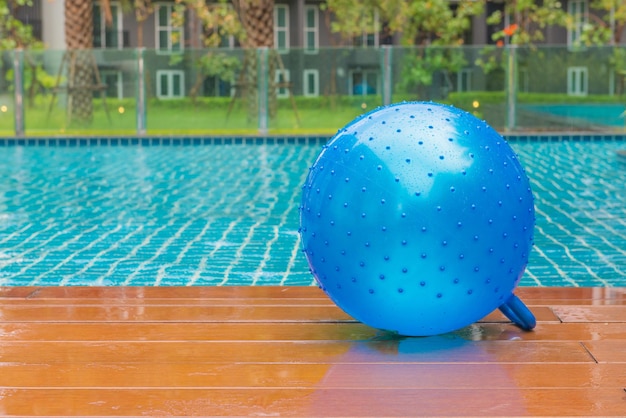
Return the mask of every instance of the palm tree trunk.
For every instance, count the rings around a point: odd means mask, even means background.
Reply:
[[[70,120],[84,124],[93,121],[93,98],[94,72],[93,57],[90,52],[93,45],[93,2],[89,0],[65,0],[65,34],[67,51],[69,59],[68,96],[68,111]]]
[[[274,48],[274,0],[233,0],[233,4],[246,35],[241,44],[246,50],[243,67],[246,74],[243,92],[248,102],[248,121],[256,119],[258,102],[258,85],[257,58],[256,49],[262,47]],[[270,110],[276,108],[275,67],[270,64],[270,88],[268,89]]]

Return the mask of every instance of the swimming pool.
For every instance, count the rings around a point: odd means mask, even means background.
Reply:
[[[300,189],[309,168],[327,137],[294,138],[176,138],[0,139],[0,268],[0,285],[312,285],[313,280],[301,250],[297,230]],[[568,136],[510,138],[531,180],[536,198],[537,216],[535,246],[521,284],[531,286],[626,286],[626,162],[614,154],[616,149],[626,147],[626,142],[622,136]]]
[[[622,128],[626,126],[626,122],[624,118],[626,107],[621,104],[607,104],[555,104],[533,105],[521,105],[520,109],[528,112],[530,117],[541,119],[548,118],[562,126],[570,126],[580,129],[596,127],[613,127]]]

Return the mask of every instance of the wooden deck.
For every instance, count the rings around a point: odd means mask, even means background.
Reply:
[[[516,292],[537,316],[538,326],[533,332],[522,332],[496,313],[458,332],[437,337],[396,339],[356,322],[334,306],[319,289],[306,287],[104,287],[54,287],[46,288],[0,287],[0,415],[16,416],[359,416],[626,416],[626,288],[521,288]]]

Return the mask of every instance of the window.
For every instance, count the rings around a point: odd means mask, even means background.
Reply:
[[[289,87],[288,85],[290,81],[290,74],[289,70],[285,69],[283,70],[276,70],[275,75],[275,81],[277,84],[277,97],[284,98],[289,96]]]
[[[230,97],[235,93],[235,89],[231,85],[231,83],[223,80],[216,76],[209,76],[204,79],[203,85],[203,92],[204,96],[215,97]]]
[[[518,68],[518,92],[529,92],[530,90],[530,79],[529,72],[527,68]]]
[[[184,96],[184,72],[180,70],[159,70],[156,72],[157,90],[157,97],[161,99],[168,98],[180,98]]]
[[[364,24],[362,30],[362,34],[353,38],[353,45],[357,47],[379,47],[379,29],[380,25],[378,11],[374,11],[373,16],[369,17],[365,16],[363,19],[363,22],[368,22]]]
[[[183,33],[182,28],[173,26],[172,23],[173,4],[158,4],[156,10],[156,44],[157,52],[162,53],[180,52],[183,48]]]
[[[372,95],[377,94],[378,88],[378,83],[379,75],[377,70],[356,70],[351,72],[349,79],[349,86],[351,94],[356,96],[365,95]]]
[[[472,91],[472,69],[461,69],[457,74],[457,91],[462,92]]]
[[[567,95],[577,95],[582,96],[587,95],[588,81],[588,72],[587,67],[569,67],[567,71],[567,84],[568,82],[567,91]]]
[[[100,75],[102,83],[107,86],[105,91],[107,99],[108,98],[123,99],[123,77],[121,71],[102,71]],[[94,96],[99,96],[101,92],[94,92]]]
[[[229,35],[227,36],[222,36],[221,38],[219,47],[221,48],[225,48],[232,49],[239,46],[239,45],[234,36],[233,35]]]
[[[306,97],[315,97],[319,96],[319,71],[316,69],[308,69],[303,71],[303,95]]]
[[[275,5],[274,12],[274,45],[276,49],[280,52],[285,52],[289,47],[289,36],[288,38],[289,30],[289,9],[288,5]]]
[[[317,53],[319,45],[319,11],[318,6],[308,5],[310,6],[305,6],[305,14],[304,37],[304,51],[307,53]]]
[[[112,16],[112,21],[110,26],[106,26],[105,16],[100,4],[101,3],[94,3],[93,8],[93,25],[94,29],[93,38],[93,46],[96,48],[115,48],[120,49],[124,47],[123,41],[123,29],[122,10],[119,2],[113,1],[110,5]]]
[[[573,18],[573,26],[568,29],[568,46],[578,46],[584,27],[587,23],[588,5],[586,0],[570,0],[568,3],[568,12]]]

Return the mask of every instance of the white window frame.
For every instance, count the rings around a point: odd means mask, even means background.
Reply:
[[[122,7],[120,1],[111,1],[110,5],[113,16],[112,16],[118,35],[118,45],[111,46],[106,44],[106,35],[107,27],[101,1],[96,1],[93,6],[100,9],[100,33],[101,45],[95,48],[123,49],[123,20]]]
[[[568,28],[567,35],[567,39],[568,47],[572,48],[573,47],[580,46],[579,42],[584,28],[587,23],[588,15],[588,0],[568,0],[568,12],[572,17],[574,21],[573,28]]]
[[[380,46],[380,18],[378,10],[374,10],[374,14],[373,18],[374,26],[369,30],[363,29],[362,33],[353,38],[352,45],[364,48],[375,48]],[[371,34],[373,37],[373,42],[371,45],[369,42],[369,37]],[[358,44],[354,41],[359,38],[361,39],[360,45],[355,45]]]
[[[308,97],[319,97],[319,69],[305,69],[303,72],[303,96]],[[309,82],[309,77],[313,75],[313,87]]]
[[[222,44],[218,47],[225,49],[234,49],[236,45],[236,40],[234,36],[233,35],[229,35],[225,37],[222,37]]]
[[[349,95],[352,96],[358,96],[354,94],[354,85],[353,81],[355,73],[361,73],[362,84],[366,87],[367,78],[367,74],[376,74],[376,84],[377,85],[373,86],[376,92],[375,94],[379,94],[380,90],[379,86],[380,80],[380,75],[381,77],[380,71],[371,69],[367,69],[363,70],[354,70],[350,71],[348,79]],[[360,96],[365,96],[368,95],[367,89],[363,89]]]
[[[277,69],[275,72],[275,83],[277,84],[282,82],[289,83],[291,79],[290,78],[290,69]],[[277,98],[285,98],[289,97],[289,91],[288,87],[277,87]]]
[[[518,68],[518,88],[517,86],[518,92],[529,92],[530,90],[530,79],[529,72],[527,68]]]
[[[274,46],[276,50],[280,53],[286,53],[290,46],[289,33],[290,35],[289,25],[290,27],[289,16],[289,5],[285,4],[276,4],[274,7]],[[284,26],[279,26],[279,14],[281,11],[284,12],[285,22]],[[279,34],[284,34],[285,45],[280,45],[279,42]]]
[[[157,98],[162,99],[174,99],[181,98],[185,97],[185,81],[184,77],[185,75],[184,71],[180,70],[156,70],[156,90]],[[176,75],[180,76],[180,83],[179,87],[180,91],[180,95],[176,96],[175,97],[173,88],[174,84],[174,78]],[[162,76],[166,76],[168,79],[168,91],[166,92],[161,91],[161,80]]]
[[[118,99],[123,99],[123,75],[122,71],[108,70],[103,70],[100,75],[101,77],[101,81],[104,83],[106,77],[111,75],[116,76],[116,86],[117,94],[115,98]]]
[[[567,94],[573,96],[586,96],[588,93],[588,68],[580,66],[578,67],[568,67],[567,72]]]
[[[306,5],[304,9],[304,52],[307,54],[317,54],[319,51],[319,6],[315,5]],[[313,13],[314,19],[313,26],[308,26],[309,21],[308,18],[308,13]],[[309,44],[309,35],[313,34],[313,45]]]
[[[184,31],[182,27],[176,27],[172,26],[171,22],[174,3],[156,3],[154,12],[155,24],[155,43],[156,53],[161,55],[172,54],[179,54],[183,52],[184,48]],[[167,10],[168,21],[166,26],[161,26],[159,16],[160,18],[160,8],[166,8]],[[162,48],[160,41],[160,33],[163,31],[167,32],[167,48]],[[179,33],[179,49],[175,50],[173,48],[172,35],[177,32]]]
[[[458,71],[457,76],[457,91],[459,92],[468,91],[472,91],[472,87],[473,71],[471,68],[466,68]],[[465,88],[463,87],[465,83]]]

